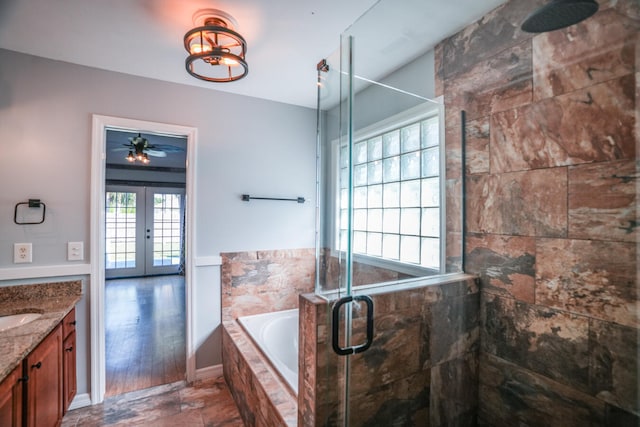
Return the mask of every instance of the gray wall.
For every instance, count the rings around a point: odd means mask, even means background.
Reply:
[[[0,285],[42,282],[29,276],[32,267],[67,266],[78,263],[66,262],[66,241],[85,241],[85,263],[90,259],[90,217],[91,125],[92,114],[97,114],[198,127],[195,185],[195,259],[216,256],[220,253],[247,250],[314,247],[315,167],[315,110],[265,100],[94,69],[36,57],[0,49]],[[196,309],[197,368],[220,364],[219,332],[220,310],[219,265],[196,267],[194,278]],[[29,198],[41,198],[47,205],[47,220],[43,225],[19,226],[13,223],[13,205]],[[254,201],[247,203],[239,199],[243,192],[258,196],[303,196],[309,201],[303,204]],[[33,264],[12,264],[14,242],[33,243]],[[89,365],[89,330],[80,335],[80,366]],[[88,291],[79,308],[79,319],[89,320]],[[88,380],[80,371],[79,393],[88,392]],[[90,284],[85,280],[85,291]]]

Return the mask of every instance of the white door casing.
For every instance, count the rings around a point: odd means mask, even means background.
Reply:
[[[195,234],[195,222],[194,218],[195,208],[195,165],[197,138],[197,128],[186,126],[99,115],[93,115],[92,120],[91,206],[90,255],[91,264],[90,285],[90,310],[91,314],[90,337],[90,350],[91,400],[93,405],[104,401],[106,386],[105,336],[104,296],[105,274],[105,191],[106,129],[117,129],[150,133],[160,133],[186,137],[187,141],[186,184],[185,274],[186,356],[186,378],[188,382],[194,381],[196,368],[195,329],[194,321],[195,311],[193,293]]]

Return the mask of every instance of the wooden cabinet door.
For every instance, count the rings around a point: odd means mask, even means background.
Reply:
[[[23,424],[23,399],[22,362],[0,383],[0,426],[15,427],[21,427]]]
[[[58,325],[33,351],[26,359],[26,371],[29,378],[27,388],[27,427],[58,427],[62,422],[63,386],[62,326]]]
[[[63,345],[63,372],[64,376],[63,387],[63,394],[64,398],[63,407],[63,412],[65,414],[77,392],[76,369],[76,333],[74,329],[69,335],[65,337]]]

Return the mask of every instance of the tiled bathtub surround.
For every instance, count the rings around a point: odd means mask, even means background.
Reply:
[[[351,356],[350,393],[351,400],[349,426],[379,425],[424,425],[428,426],[473,425],[477,409],[477,352],[479,344],[479,292],[474,280],[470,278],[462,281],[420,287],[388,293],[373,294],[374,308],[374,337],[372,346],[365,352]],[[342,385],[345,358],[335,354],[331,346],[330,323],[330,305],[323,299],[311,294],[300,296],[301,315],[300,348],[303,353],[299,384],[299,426],[337,426],[341,409],[338,383]],[[363,342],[364,318],[355,313],[354,342]]]
[[[314,292],[315,268],[315,249],[296,249],[294,250],[283,250],[223,253],[222,273],[223,365],[225,378],[245,424],[249,426],[277,426],[284,425],[295,426],[297,419],[297,397],[288,387],[285,382],[276,372],[237,321],[237,317],[283,310],[297,308],[300,293]]]
[[[293,249],[287,250],[254,251],[229,253],[222,253],[221,281],[222,295],[222,321],[236,319],[243,316],[290,309],[298,307],[298,295],[302,293],[313,292],[315,276],[315,249]]]
[[[533,35],[518,30],[523,18],[546,1],[511,0],[436,47],[437,89],[445,98],[447,157],[460,158],[460,110],[466,110],[466,165],[466,272],[480,275],[481,301],[481,344],[479,364],[479,420],[487,426],[611,426],[638,425],[640,414],[638,386],[638,344],[639,316],[637,262],[638,109],[640,49],[640,4],[635,0],[601,0],[599,13],[579,24],[557,31]]]

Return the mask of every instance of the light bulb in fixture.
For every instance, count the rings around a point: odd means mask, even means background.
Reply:
[[[190,46],[190,53],[193,54],[198,54],[206,52],[211,52],[212,50],[212,46],[208,44],[192,43]]]
[[[124,158],[128,161],[131,162],[135,162],[136,159],[132,151],[129,151],[129,154]]]

